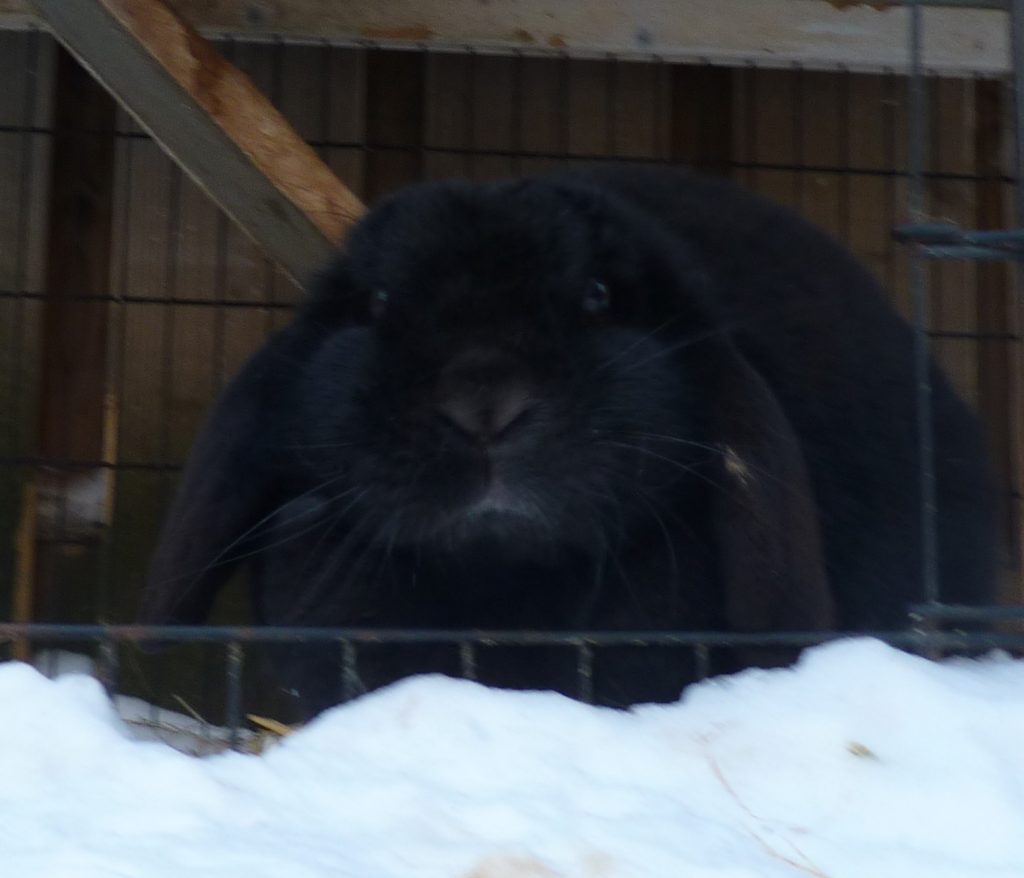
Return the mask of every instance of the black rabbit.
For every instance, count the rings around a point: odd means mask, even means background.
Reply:
[[[905,628],[908,605],[923,596],[912,331],[890,306],[869,273],[844,249],[794,214],[725,183],[678,170],[615,166],[482,184],[449,182],[416,186],[385,199],[355,227],[342,254],[313,282],[298,319],[268,341],[227,388],[196,443],[153,560],[140,618],[147,622],[201,622],[239,559],[250,565],[255,615],[261,623],[433,628],[785,631]],[[979,424],[934,366],[932,376],[941,579],[947,600],[978,603],[993,599],[997,553],[994,496]],[[597,702],[614,705],[675,698],[695,673],[689,650],[622,648],[598,652],[593,677]],[[506,647],[480,650],[478,672],[483,683],[574,691],[574,653]],[[333,648],[279,651],[278,669],[309,715],[338,699],[337,656]],[[459,669],[454,646],[364,649],[358,667],[369,688],[416,671]],[[711,666],[714,671],[793,657],[733,650]]]

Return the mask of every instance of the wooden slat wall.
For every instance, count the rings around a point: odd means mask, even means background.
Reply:
[[[0,461],[31,456],[35,437],[38,376],[34,368],[38,357],[43,308],[37,299],[16,298],[21,293],[39,294],[45,288],[51,139],[38,131],[52,125],[55,46],[40,34],[0,33],[0,186],[0,400]],[[15,534],[21,515],[28,472],[22,465],[0,465],[0,611],[6,613],[14,602],[14,611],[30,607],[23,594],[20,608],[13,595]]]
[[[910,315],[907,251],[892,242],[889,229],[903,217],[906,85],[896,77],[783,70],[704,68],[651,63],[225,42],[222,50],[251,76],[357,194],[370,200],[414,180],[457,176],[486,179],[606,156],[686,162],[725,175],[797,209],[848,244],[884,281],[901,311]],[[180,463],[216,391],[269,332],[286,321],[298,293],[126,117],[118,129],[112,293],[168,300],[166,304],[111,304],[111,353],[120,408],[117,487],[108,617],[129,618],[159,517],[175,478],[172,471],[146,468]],[[1006,269],[966,262],[932,266],[932,329],[944,334],[934,345],[961,393],[981,410],[995,437],[994,451],[1020,506],[1020,341],[976,336],[1017,335],[1017,312]],[[973,179],[1005,171],[999,86],[967,80],[936,80],[931,91],[930,170],[946,175],[928,187],[934,213],[970,225],[1008,223],[1005,184]],[[24,203],[0,196],[0,286],[15,283],[11,253]],[[19,191],[24,135],[0,133],[0,194]],[[23,82],[28,34],[0,34],[0,80]],[[0,121],[24,126],[15,85],[0,94]],[[0,406],[22,385],[10,357],[0,363]],[[39,261],[40,198],[28,197],[32,233],[26,266]],[[23,316],[35,306],[0,300],[0,333],[12,334],[14,308]],[[10,520],[11,498],[0,496],[0,521]],[[33,150],[46,150],[47,137],[41,134]],[[1018,585],[1007,592],[1024,597]]]

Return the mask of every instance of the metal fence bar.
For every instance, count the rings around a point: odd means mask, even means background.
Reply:
[[[237,639],[228,641],[226,661],[226,723],[230,731],[230,747],[237,750],[241,740],[242,718],[242,679],[244,660],[243,646]]]
[[[350,639],[341,639],[342,657],[342,694],[345,701],[352,699],[362,692],[364,688],[358,675],[356,646]]]
[[[937,602],[940,597],[937,530],[931,373],[927,329],[929,320],[926,267],[923,255],[915,251],[912,255],[911,276],[914,325],[914,373],[916,388],[919,470],[922,592],[927,602]],[[923,65],[923,15],[920,0],[913,0],[910,10],[910,33],[911,69],[909,90],[908,149],[908,184],[907,207],[911,222],[923,223],[927,215],[925,183],[923,174],[925,165],[925,137],[927,126],[926,86]]]
[[[100,641],[97,668],[97,675],[108,694],[112,694],[116,691],[117,683],[119,654],[117,642],[110,638],[104,638]]]
[[[1010,49],[1011,53],[1014,138],[1015,204],[1015,220],[1019,226],[1024,226],[1024,53],[1024,0],[1010,0]]]
[[[463,678],[476,681],[477,677],[477,668],[474,642],[470,640],[466,640],[459,643],[460,667],[460,671]]]
[[[375,629],[273,626],[221,626],[61,624],[57,623],[0,623],[0,642],[21,638],[62,642],[99,640],[105,637],[118,641],[166,646],[176,643],[326,643],[341,640],[357,645],[419,644],[458,645],[463,642],[500,646],[563,646],[592,649],[596,647],[635,646],[722,647],[781,646],[804,647],[850,637],[872,637],[897,645],[918,645],[921,634],[906,630],[848,631],[805,631],[745,633],[722,631],[657,630],[639,631],[587,631],[436,629]],[[1004,645],[1024,649],[1024,632],[937,632],[932,635],[951,648],[976,645]],[[1004,619],[1003,613],[1016,609],[999,607],[981,618]],[[927,614],[934,611],[928,604]]]
[[[985,622],[1024,621],[1024,605],[1000,606],[981,606],[942,604],[913,605],[910,609],[912,614],[923,616],[927,615],[938,621],[964,621]]]
[[[697,643],[694,647],[695,672],[698,680],[703,680],[710,676],[710,651],[706,643]]]
[[[593,703],[594,697],[594,685],[593,680],[594,672],[593,665],[594,655],[590,642],[579,643],[577,650],[577,668],[576,672],[578,688],[578,699],[585,703]]]
[[[487,646],[558,646],[571,648],[580,700],[594,700],[594,659],[599,648],[621,646],[676,647],[691,650],[699,678],[712,673],[712,649],[758,646],[804,647],[850,636],[872,636],[896,646],[927,652],[998,647],[1024,651],[1024,631],[968,632],[935,630],[937,623],[995,623],[1024,621],[1024,607],[967,607],[939,604],[934,478],[932,461],[928,337],[957,335],[928,331],[926,258],[1024,259],[1024,228],[984,231],[927,223],[927,180],[1016,181],[1017,223],[1024,227],[1024,144],[1020,135],[1024,127],[1024,0],[895,0],[909,7],[912,56],[909,170],[897,169],[893,158],[882,168],[855,168],[849,157],[846,116],[841,116],[840,140],[847,148],[845,160],[834,166],[755,161],[752,147],[746,161],[728,161],[730,169],[794,171],[800,175],[819,172],[842,173],[842,223],[849,224],[849,173],[883,177],[891,184],[898,177],[909,176],[908,210],[912,224],[898,229],[896,237],[915,244],[912,269],[916,337],[914,368],[921,400],[918,414],[924,503],[921,512],[924,603],[913,608],[912,618],[919,630],[863,632],[775,632],[748,634],[714,631],[503,631],[220,626],[53,625],[36,623],[0,624],[0,644],[18,638],[67,643],[84,640],[98,644],[98,674],[110,691],[116,682],[120,644],[210,643],[226,645],[226,715],[233,747],[239,744],[242,720],[245,643],[335,643],[340,651],[340,688],[346,700],[366,691],[357,671],[360,645],[439,644],[457,648],[462,676],[476,680],[478,649]],[[922,58],[923,8],[931,5],[1010,9],[1016,132],[1016,177],[937,171],[926,168],[927,94]],[[568,105],[573,94],[569,54],[557,61],[556,85],[562,98],[561,150],[531,151],[522,144],[526,113],[523,103],[523,52],[517,52],[512,109],[513,144],[507,149],[479,145],[474,117],[474,75],[467,84],[466,146],[331,141],[325,124],[313,146],[403,152],[463,154],[469,168],[480,157],[508,157],[518,165],[525,159],[570,158]],[[213,366],[219,380],[224,368],[224,318],[229,308],[263,312],[294,307],[293,303],[275,296],[273,279],[266,281],[272,297],[258,302],[226,299],[226,219],[219,217],[217,253],[218,294],[213,298],[177,298],[178,253],[170,247],[165,296],[130,295],[125,287],[113,295],[82,297],[125,303],[210,306],[218,310],[215,347],[220,360]],[[615,107],[621,66],[614,65],[607,80],[608,128],[606,133],[608,153],[614,153],[617,141]],[[142,468],[175,470],[177,463],[90,462],[46,461],[52,465],[108,466],[120,471]],[[571,153],[572,160],[664,162],[664,157]],[[800,107],[804,84],[800,83],[793,131],[799,158],[804,144]],[[281,40],[274,49],[272,90],[280,98],[282,71]],[[19,288],[26,284],[16,281],[17,290],[0,290],[0,298],[43,299],[45,294]],[[168,236],[177,244],[180,205],[174,200]],[[169,356],[174,327],[170,312],[165,323],[165,354]],[[52,128],[34,124],[14,129],[29,137],[31,132],[52,134]],[[130,149],[145,133],[117,133]],[[164,374],[164,408],[174,378]],[[758,126],[749,124],[746,135],[752,145]],[[45,462],[26,459],[5,459],[6,464]],[[755,103],[754,82],[750,82],[750,107]],[[849,110],[849,93],[839,102]],[[471,66],[480,66],[471,52]]]

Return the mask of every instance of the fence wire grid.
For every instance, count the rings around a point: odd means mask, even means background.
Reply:
[[[174,696],[230,728],[236,745],[248,706],[271,714],[276,708],[248,657],[262,645],[284,642],[331,644],[337,655],[339,701],[359,694],[358,653],[369,643],[434,643],[457,648],[461,673],[474,678],[478,652],[497,646],[564,646],[576,664],[578,698],[589,700],[594,651],[616,645],[688,649],[703,670],[713,649],[750,645],[801,647],[842,636],[842,632],[796,632],[750,635],[704,632],[383,631],[249,627],[241,582],[235,582],[209,626],[142,628],[130,624],[157,529],[192,437],[216,392],[269,332],[287,322],[301,292],[256,250],[132,121],[42,32],[0,33],[0,79],[11,84],[0,99],[0,532],[14,536],[0,551],[0,645],[6,657],[28,658],[50,647],[95,654],[98,673],[108,687],[172,705]],[[603,160],[682,163],[728,177],[798,209],[843,240],[872,268],[917,330],[919,368],[932,350],[986,421],[1007,487],[1005,527],[1013,551],[1006,574],[1006,607],[956,607],[942,603],[935,567],[933,473],[922,456],[926,594],[907,631],[873,633],[894,645],[932,655],[993,648],[1024,652],[1024,614],[1020,576],[1020,439],[1015,397],[1021,345],[1019,288],[1012,262],[1024,255],[1024,145],[1024,0],[1011,0],[1014,70],[1010,81],[927,79],[921,64],[920,7],[911,3],[910,75],[709,67],[646,61],[438,51],[220,40],[225,57],[246,71],[345,182],[367,202],[407,183],[456,175],[479,179]],[[927,370],[921,367],[919,407],[923,448],[930,449]],[[69,326],[80,335],[82,357],[53,358],[53,339],[68,338]],[[180,644],[171,661],[144,654],[138,644],[159,640]],[[57,172],[71,154],[78,187]],[[73,213],[70,233],[57,211]],[[59,257],[80,272],[55,269]],[[992,630],[954,630],[983,622]]]

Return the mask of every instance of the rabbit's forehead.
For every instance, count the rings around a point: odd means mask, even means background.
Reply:
[[[357,248],[361,251],[358,262],[381,283],[427,294],[470,294],[473,289],[489,290],[502,287],[507,280],[538,281],[583,273],[594,259],[592,228],[587,216],[567,210],[556,197],[543,198],[544,193],[531,192],[529,196],[477,190],[471,198],[460,190],[458,196],[423,197],[419,192],[386,207],[379,220],[372,218],[366,223],[367,234],[358,236]]]

